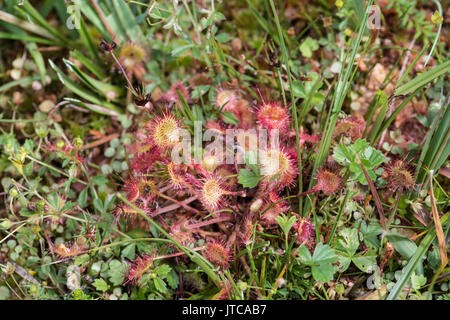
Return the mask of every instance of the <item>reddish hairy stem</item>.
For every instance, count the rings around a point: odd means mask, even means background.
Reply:
[[[213,224],[223,222],[232,220],[232,216],[231,215],[227,215],[225,216],[224,216],[212,219],[195,224],[187,225],[186,228],[191,229],[197,228]]]
[[[170,197],[159,192],[158,191],[158,195],[163,198],[173,202],[181,207],[182,207],[187,210],[193,212],[197,214],[198,214],[202,213],[200,211],[196,209],[191,207],[184,203]]]
[[[183,252],[177,252],[179,253],[175,253],[167,255],[159,256],[154,258],[153,260],[158,260],[170,258],[184,255],[187,253]],[[204,249],[203,245],[202,247],[199,247],[191,249],[191,250],[195,251],[199,251],[203,249]]]
[[[175,210],[181,207],[180,205],[175,203],[176,204],[168,205],[168,206],[157,209],[153,215],[152,216],[154,217],[161,214]],[[195,196],[193,196],[181,202],[184,203],[186,205],[192,202],[198,198]]]
[[[316,192],[317,191],[318,191],[317,185],[310,190],[303,192],[299,194],[298,193],[298,197],[302,197]]]

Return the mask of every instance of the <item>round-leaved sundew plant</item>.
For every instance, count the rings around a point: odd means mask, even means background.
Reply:
[[[120,204],[116,206],[112,213],[115,218],[116,225],[117,224],[119,224],[120,220],[120,218],[125,218],[123,219],[127,222],[131,222],[132,223],[136,221],[139,216],[139,215],[138,211],[134,208],[124,203],[120,203]]]
[[[166,161],[162,163],[165,165],[168,180],[170,184],[173,189],[182,189],[183,187],[186,183],[184,173],[184,165],[182,164],[178,164],[171,161]]]
[[[148,207],[154,201],[157,196],[157,188],[154,180],[148,178],[140,175],[141,176],[133,176],[128,179],[123,187],[125,192],[127,193],[127,199],[131,202],[137,202],[138,200],[144,204],[143,207]]]
[[[167,103],[171,105],[175,103],[180,102],[180,98],[178,92],[179,92],[185,101],[189,101],[189,97],[188,90],[184,84],[180,81],[178,80],[173,83],[168,91],[162,95],[158,102],[162,102]]]
[[[182,129],[180,123],[173,114],[167,111],[161,116],[156,116],[148,123],[146,127],[148,134],[149,142],[164,150],[168,150],[178,144],[180,139],[180,130]]]
[[[206,258],[213,264],[220,267],[220,268],[225,269],[229,267],[229,263],[231,259],[231,253],[226,247],[225,242],[221,242],[213,241],[215,242],[210,242],[206,244],[203,252]]]
[[[282,189],[295,183],[295,178],[298,174],[296,153],[284,148],[272,149],[262,152],[260,161],[261,165],[261,174],[265,177],[264,182],[269,185],[271,189],[273,188]]]
[[[215,155],[209,155],[203,157],[202,163],[201,165],[204,170],[210,173],[214,172],[214,170],[218,167],[220,163],[220,159]]]
[[[225,135],[228,129],[237,129],[236,149],[243,153],[244,158],[234,155],[234,163],[223,163],[217,152],[203,152],[199,162],[193,151],[182,150],[183,163],[176,162],[172,157],[173,150],[180,150],[186,132],[194,132],[191,121],[181,120],[177,98],[163,99],[155,103],[148,120],[135,130],[135,144],[129,147],[130,170],[121,188],[127,202],[117,205],[113,212],[117,223],[124,221],[127,229],[141,228],[143,220],[139,216],[143,212],[162,227],[178,245],[197,249],[212,265],[223,271],[229,268],[233,257],[232,253],[252,245],[253,241],[259,241],[258,231],[277,234],[279,226],[277,218],[291,209],[291,204],[286,198],[289,188],[294,185],[298,174],[298,163],[295,134],[293,136],[288,109],[276,102],[264,103],[252,113],[250,103],[234,89],[219,89],[212,104],[218,109],[222,108],[233,113],[239,121],[229,121],[224,117],[204,117],[204,130],[210,130],[217,134]],[[152,267],[152,255],[145,255],[131,262],[127,280],[134,285],[142,286],[140,280]],[[339,190],[341,179],[331,171],[319,170],[317,177],[318,182],[313,191],[322,191],[326,194],[332,194]],[[306,218],[294,226],[298,234],[297,241],[312,247],[315,240],[314,226]],[[171,245],[164,248],[169,251],[167,256],[186,254],[177,246]],[[267,129],[269,144],[259,145],[260,135],[258,129]],[[250,186],[244,186],[241,174],[243,169],[251,181]],[[314,152],[314,143],[302,145],[304,151]],[[249,154],[255,155],[256,164],[252,164],[246,160]],[[192,103],[187,92],[183,92],[185,102]],[[273,129],[279,136],[279,144],[274,140]],[[317,142],[318,138],[313,139],[308,136],[304,140]],[[168,97],[170,91],[162,95]]]
[[[154,256],[151,252],[150,254],[145,254],[141,257],[137,257],[135,260],[130,262],[128,270],[126,275],[126,279],[125,283],[129,282],[135,285],[141,286],[144,281],[143,277],[151,271],[153,266],[154,260]]]
[[[337,192],[341,188],[341,184],[342,180],[338,175],[338,174],[332,171],[323,168],[318,171],[316,177],[317,183],[312,189],[299,194],[299,196],[303,196],[317,192],[321,191],[327,195],[331,195]]]
[[[255,226],[253,219],[250,215],[247,215],[243,220],[240,229],[239,235],[240,239],[244,245],[248,245],[252,243]]]
[[[416,185],[414,182],[415,180],[411,166],[407,163],[402,160],[396,160],[392,163],[387,165],[382,175],[385,180],[386,178],[388,188],[395,193],[397,190],[402,192],[413,189]]]
[[[341,136],[349,137],[352,141],[356,141],[357,139],[362,138],[363,133],[366,125],[366,123],[364,119],[353,116],[349,116],[345,118],[338,121],[334,130],[333,135],[334,138]]]
[[[208,211],[213,212],[225,207],[226,207],[227,203],[225,196],[234,195],[237,193],[227,190],[227,189],[222,178],[216,175],[206,174],[203,178],[195,181],[197,187],[197,191],[199,199]]]
[[[299,221],[294,224],[294,228],[297,232],[296,243],[300,244],[301,245],[306,245],[310,250],[314,248],[315,242],[315,228],[313,223],[307,219],[305,218],[299,218]]]
[[[281,130],[285,130],[288,128],[290,121],[290,117],[288,109],[284,106],[280,105],[276,102],[270,102],[266,103],[264,102],[255,112],[259,124],[263,127],[270,130],[274,129]]]
[[[218,108],[223,108],[223,110],[232,111],[234,111],[235,108],[239,98],[238,94],[233,90],[223,89],[219,89],[217,92],[216,99],[215,103]]]

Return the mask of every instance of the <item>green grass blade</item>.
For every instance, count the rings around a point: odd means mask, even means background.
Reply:
[[[418,161],[415,173],[416,177],[416,183],[420,184],[424,181],[422,180],[421,182],[420,176],[421,170],[424,163],[424,160],[428,153],[430,146],[436,146],[435,145],[436,141],[431,145],[432,140],[435,135],[436,130],[441,127],[443,122],[440,119],[442,118],[447,109],[442,107],[438,115],[436,115],[428,132],[426,140],[422,149],[420,157]]]
[[[80,18],[80,25],[79,34],[82,41],[84,45],[88,50],[91,58],[96,60],[98,62],[100,61],[98,53],[98,46],[95,45],[90,33],[87,29],[86,25],[83,18],[81,16]]]
[[[105,115],[108,116],[119,116],[120,114],[110,109],[94,104],[84,102],[78,99],[72,98],[67,98],[67,97],[63,100],[68,101],[77,106],[86,109],[90,110],[99,114]]]
[[[365,137],[366,136],[369,126],[372,122],[374,113],[375,113],[376,108],[380,102],[387,101],[387,96],[384,91],[380,90],[378,90],[376,94],[372,100],[366,113],[364,117],[366,121],[365,132],[364,130],[363,137]]]
[[[22,29],[27,31],[47,38],[53,40],[58,40],[58,39],[45,29],[35,24],[29,22],[25,20],[20,19],[15,16],[3,11],[0,11],[0,20],[19,27]]]
[[[89,101],[94,104],[102,106],[112,110],[120,114],[124,113],[120,108],[111,103],[104,101],[100,100],[99,98],[88,91],[82,88],[74,82],[57,67],[53,62],[54,61],[49,60],[50,66],[54,69],[58,76],[61,82],[71,91],[77,95]]]
[[[104,14],[106,20],[109,25],[114,33],[118,37],[119,41],[127,41],[128,39],[127,33],[125,28],[122,24],[118,13],[113,6],[111,8],[109,7],[104,6],[103,3],[99,3],[99,6]]]
[[[104,39],[107,41],[111,41],[111,36],[108,32],[106,28],[100,18],[96,12],[90,5],[87,0],[73,0],[74,3],[80,10],[87,19],[94,25],[95,29],[99,31]]]
[[[327,127],[326,132],[321,141],[321,148],[320,150],[314,166],[314,172],[320,164],[322,164],[329,150],[331,142],[331,138],[337,121],[337,114],[340,112],[348,90],[348,86],[354,65],[354,63],[358,49],[360,45],[362,37],[367,27],[367,21],[371,5],[373,1],[370,0],[367,6],[365,14],[360,26],[356,40],[352,44],[352,49],[349,60],[348,67],[344,69],[342,67],[336,89],[336,97],[332,109],[333,116],[331,117],[329,126]]]
[[[0,32],[0,39],[19,40],[25,42],[33,42],[47,45],[52,46],[61,46],[63,45],[59,42],[50,40],[39,37],[29,36],[25,34],[13,34],[4,32]]]
[[[405,71],[402,76],[397,82],[397,86],[399,86],[403,81],[409,73],[411,70],[416,64],[423,55],[425,52],[427,48],[425,45],[424,47],[421,51],[412,62]]]
[[[79,61],[93,74],[98,78],[102,80],[106,78],[106,76],[100,66],[90,59],[85,56],[79,51],[75,50],[70,52],[71,57]]]
[[[385,100],[381,105],[379,108],[380,110],[378,113],[370,132],[368,137],[368,141],[369,141],[371,145],[374,145],[376,136],[379,131],[382,124],[385,119],[386,113],[387,115],[388,107],[387,100]]]
[[[450,71],[450,60],[445,62],[418,76],[404,85],[401,86],[396,89],[394,94],[395,96],[408,94],[429,83],[438,77]]]
[[[136,18],[126,3],[122,1],[113,1],[114,8],[117,15],[119,19],[120,23],[131,41],[138,42],[144,38],[139,26],[136,22]]]
[[[103,82],[93,78],[86,74],[82,71],[74,64],[69,60],[63,59],[63,61],[69,70],[73,73],[88,87],[92,90],[96,92],[100,92],[103,96],[108,97],[110,92],[114,92],[116,95],[116,97],[120,97],[124,92],[122,88]]]
[[[254,16],[257,21],[266,32],[270,34],[274,31],[273,30],[271,27],[270,23],[268,23],[266,19],[260,14],[258,10],[250,0],[247,0],[247,4],[250,10]]]
[[[29,52],[34,61],[39,73],[41,77],[41,81],[44,85],[46,82],[46,77],[47,75],[45,63],[42,54],[38,49],[38,47],[35,42],[23,40],[26,36],[26,32],[19,27],[14,25],[6,25],[5,28],[12,34],[18,36],[22,36],[22,41]]]
[[[20,12],[25,15],[29,15],[38,25],[46,30],[55,38],[63,42],[64,43],[69,43],[69,41],[66,37],[62,36],[61,32],[57,30],[48,23],[34,7],[30,4],[28,0],[24,0],[23,5],[21,6],[17,6],[15,7],[18,12]]]
[[[424,163],[430,165],[432,161],[431,162],[431,158],[435,155],[438,148],[443,144],[445,135],[449,128],[450,118],[450,107],[449,109],[450,104],[447,103],[446,107],[444,109],[445,111],[443,116],[439,123],[438,127],[435,134],[432,139],[430,147],[430,149],[427,153],[427,157],[425,157]],[[433,169],[435,168],[430,168]]]
[[[438,43],[442,28],[443,23],[440,23],[438,27],[438,30],[435,36],[432,47],[425,61],[424,66],[425,67],[428,63],[432,55],[437,44]],[[438,13],[439,11],[440,16],[443,16],[443,12],[442,7],[439,1],[438,0],[434,0],[434,2],[438,8]]]
[[[372,146],[373,145],[378,141],[382,134],[389,126],[394,120],[396,117],[401,111],[412,99],[422,88],[423,87],[418,87],[415,91],[406,98],[394,111],[388,119],[384,121],[382,125],[371,142]]]
[[[41,53],[38,49],[38,46],[33,42],[29,42],[25,44],[25,45],[33,59],[38,69],[39,73],[41,77],[41,81],[44,85],[46,82],[46,75],[47,75],[45,63],[43,57]]]
[[[312,175],[314,175],[317,170],[327,157],[331,144],[332,137],[337,120],[349,88],[349,84],[355,74],[356,73],[352,70],[357,68],[354,63],[362,37],[366,30],[367,26],[367,21],[373,0],[369,0],[365,13],[360,25],[357,37],[352,41],[351,45],[352,49],[350,53],[342,54],[343,66],[347,60],[348,64],[347,68],[342,68],[339,74],[338,79],[332,101],[331,108],[331,112],[328,114],[325,127],[325,132],[320,141],[318,154],[314,163]],[[308,201],[306,203],[303,212],[306,213],[310,209]],[[312,178],[308,189],[311,189],[315,182]],[[365,53],[368,47],[364,51]]]

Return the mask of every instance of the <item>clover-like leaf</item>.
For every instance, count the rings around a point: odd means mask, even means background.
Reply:
[[[257,186],[261,178],[261,176],[256,174],[252,171],[245,169],[240,169],[238,176],[238,182],[244,187],[248,188],[252,188]]]
[[[311,271],[314,279],[318,281],[328,282],[332,280],[333,276],[336,271],[336,267],[331,264],[337,262],[337,256],[334,249],[327,244],[319,243],[316,247],[312,257],[307,247],[305,246],[300,247],[298,252],[300,261],[304,264],[311,266]]]
[[[108,290],[109,286],[105,281],[104,279],[100,278],[98,279],[97,279],[93,282],[93,286],[98,290],[104,292]]]
[[[335,241],[335,248],[340,251],[344,252],[352,256],[354,255],[359,246],[358,233],[357,229],[351,228],[344,228],[339,234]]]
[[[352,262],[362,271],[365,272],[369,272],[369,270],[373,270],[373,269],[376,264],[376,256],[373,254],[368,254],[366,255],[356,256],[352,258]]]
[[[374,169],[382,163],[384,162],[385,158],[382,152],[370,146],[365,139],[358,139],[351,145],[339,144],[334,150],[333,155],[333,159],[344,166],[348,166],[351,174],[351,178],[363,184],[367,184],[367,179],[358,161],[356,156],[358,156],[367,172],[371,180],[376,180],[377,176],[373,169]]]
[[[311,58],[312,56],[313,51],[317,50],[319,47],[318,42],[314,39],[310,37],[307,37],[302,43],[299,48],[303,56],[307,58]]]
[[[109,281],[115,286],[119,285],[123,282],[125,275],[126,272],[128,268],[128,264],[125,262],[121,262],[117,260],[112,260],[109,264],[109,272],[108,270]]]
[[[283,231],[286,236],[296,221],[296,217],[294,216],[289,217],[282,214],[276,218],[276,220],[280,226]]]
[[[337,258],[337,256],[334,249],[329,246],[329,245],[321,243],[318,243],[316,247],[313,255],[313,259],[314,263],[318,264],[327,263],[332,263],[336,262]]]
[[[336,268],[330,264],[320,264],[322,265],[314,266],[312,268],[312,274],[315,280],[326,282],[331,281],[336,270]]]

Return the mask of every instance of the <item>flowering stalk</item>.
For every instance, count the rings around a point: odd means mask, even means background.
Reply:
[[[101,49],[110,53],[116,63],[119,67],[128,84],[129,88],[135,96],[139,99],[143,99],[143,98],[142,94],[138,93],[133,86],[131,81],[129,78],[125,69],[121,63],[117,58],[113,52],[117,45],[114,41],[110,44],[109,44],[104,41],[102,41],[100,45]]]

